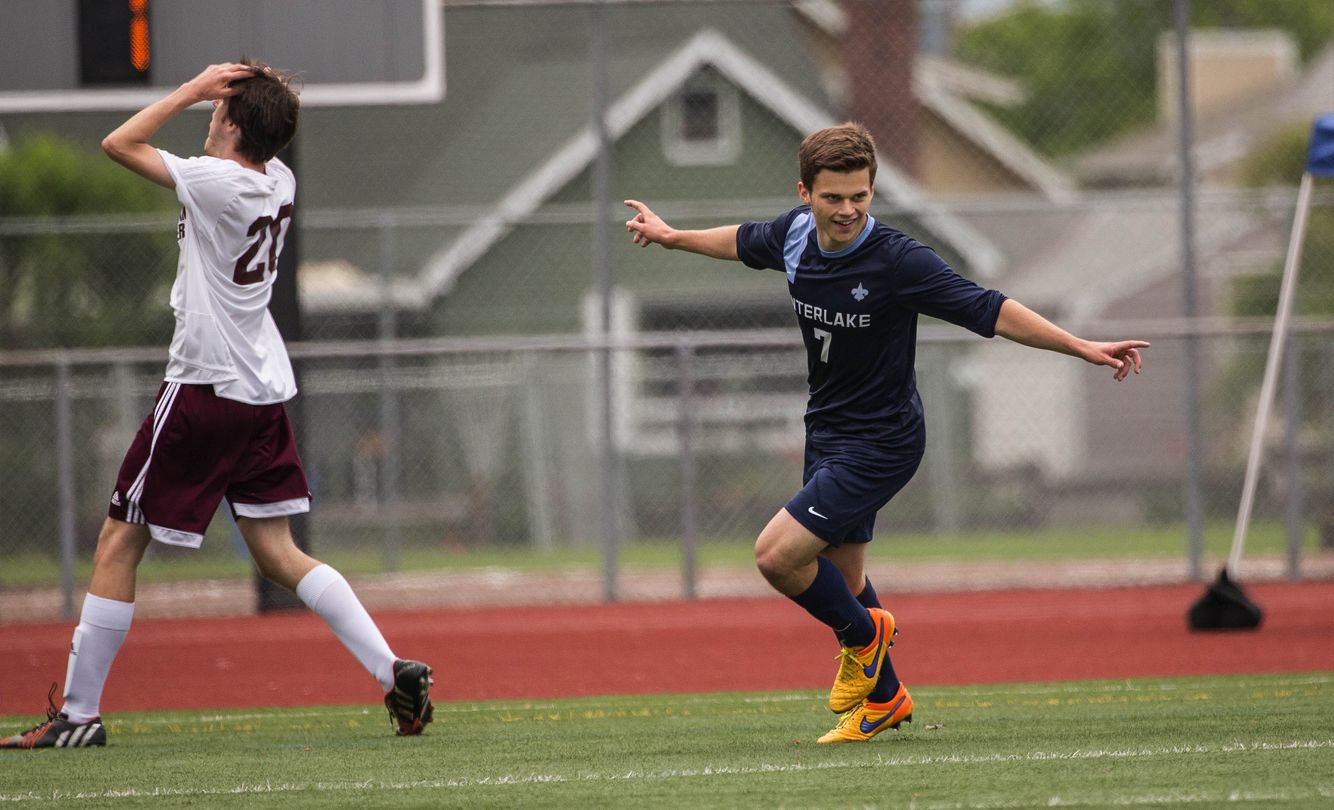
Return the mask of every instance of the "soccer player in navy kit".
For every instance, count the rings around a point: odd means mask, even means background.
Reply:
[[[809,384],[803,486],[760,533],[755,546],[756,565],[770,584],[834,631],[840,643],[839,668],[828,703],[840,720],[820,743],[862,742],[912,719],[913,699],[895,673],[888,652],[897,631],[893,615],[883,609],[863,569],[876,513],[911,479],[922,458],[925,441],[924,419],[914,373],[917,319],[920,313],[957,324],[988,338],[997,334],[1024,345],[1060,352],[1114,368],[1117,382],[1140,370],[1142,341],[1094,342],[1075,337],[998,291],[985,289],[955,273],[932,249],[868,215],[877,168],[873,140],[863,125],[849,123],[811,133],[799,147],[799,206],[772,220],[698,230],[674,230],[641,201],[625,201],[636,213],[626,224],[635,245],[655,244],[786,273],[794,311],[806,346]]]

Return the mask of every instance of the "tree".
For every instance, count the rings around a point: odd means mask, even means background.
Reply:
[[[165,342],[171,335],[172,319],[164,291],[173,279],[176,253],[169,213],[174,201],[168,193],[132,175],[98,153],[48,134],[24,137],[7,150],[0,150],[0,218],[9,224],[0,240],[0,344],[7,348],[140,344]],[[128,214],[154,212],[164,215],[163,225],[145,224]],[[72,218],[96,214],[111,215],[94,226],[72,222]]]
[[[111,162],[96,149],[47,135],[33,135],[0,149],[0,350],[146,343],[166,344],[174,322],[164,291],[173,279],[176,253],[172,196]],[[51,506],[57,478],[52,454],[51,403],[44,399],[20,396],[0,403],[5,417],[0,424],[0,454],[9,469],[0,489],[0,506],[11,527],[3,542],[11,552],[29,548],[55,554],[57,512]],[[4,381],[37,390],[50,380],[50,368],[0,369]],[[105,480],[89,480],[102,470],[87,462],[76,469],[77,490],[100,500]],[[75,431],[82,436],[95,436],[97,414],[75,408]]]
[[[1024,3],[1012,13],[962,29],[956,45],[960,58],[1022,81],[1029,93],[1028,100],[1015,108],[993,110],[995,116],[1045,154],[1065,155],[1093,146],[1131,128],[1152,122],[1156,108],[1156,52],[1160,34],[1173,29],[1173,3],[1163,0],[1070,0],[1057,4]],[[1292,34],[1304,61],[1328,42],[1334,29],[1334,4],[1326,0],[1213,0],[1191,3],[1192,28],[1277,28]]]

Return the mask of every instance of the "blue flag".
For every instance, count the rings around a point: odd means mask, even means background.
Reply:
[[[1311,137],[1305,171],[1314,176],[1329,177],[1334,176],[1334,112],[1316,117]]]

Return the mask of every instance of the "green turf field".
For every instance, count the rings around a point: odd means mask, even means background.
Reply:
[[[117,715],[109,718],[110,747],[90,750],[0,751],[0,805],[59,800],[63,806],[284,806],[429,807],[708,808],[712,807],[1001,808],[1048,807],[1328,807],[1334,804],[1334,673],[915,689],[916,722],[862,745],[818,746],[813,741],[833,720],[815,692],[596,698],[527,702],[454,703],[438,706],[435,723],[424,738],[393,738],[383,711],[349,707]],[[4,718],[5,728],[31,725],[33,718]]]

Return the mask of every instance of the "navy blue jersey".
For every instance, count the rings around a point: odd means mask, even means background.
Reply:
[[[820,249],[810,207],[800,206],[771,221],[741,224],[737,236],[737,255],[748,267],[786,271],[793,306],[807,351],[809,399],[805,420],[808,434],[875,439],[895,444],[921,441],[922,410],[914,370],[918,314],[924,314],[962,326],[985,337],[992,337],[1004,295],[959,276],[930,248],[869,216],[866,228],[850,246],[833,254]]]

